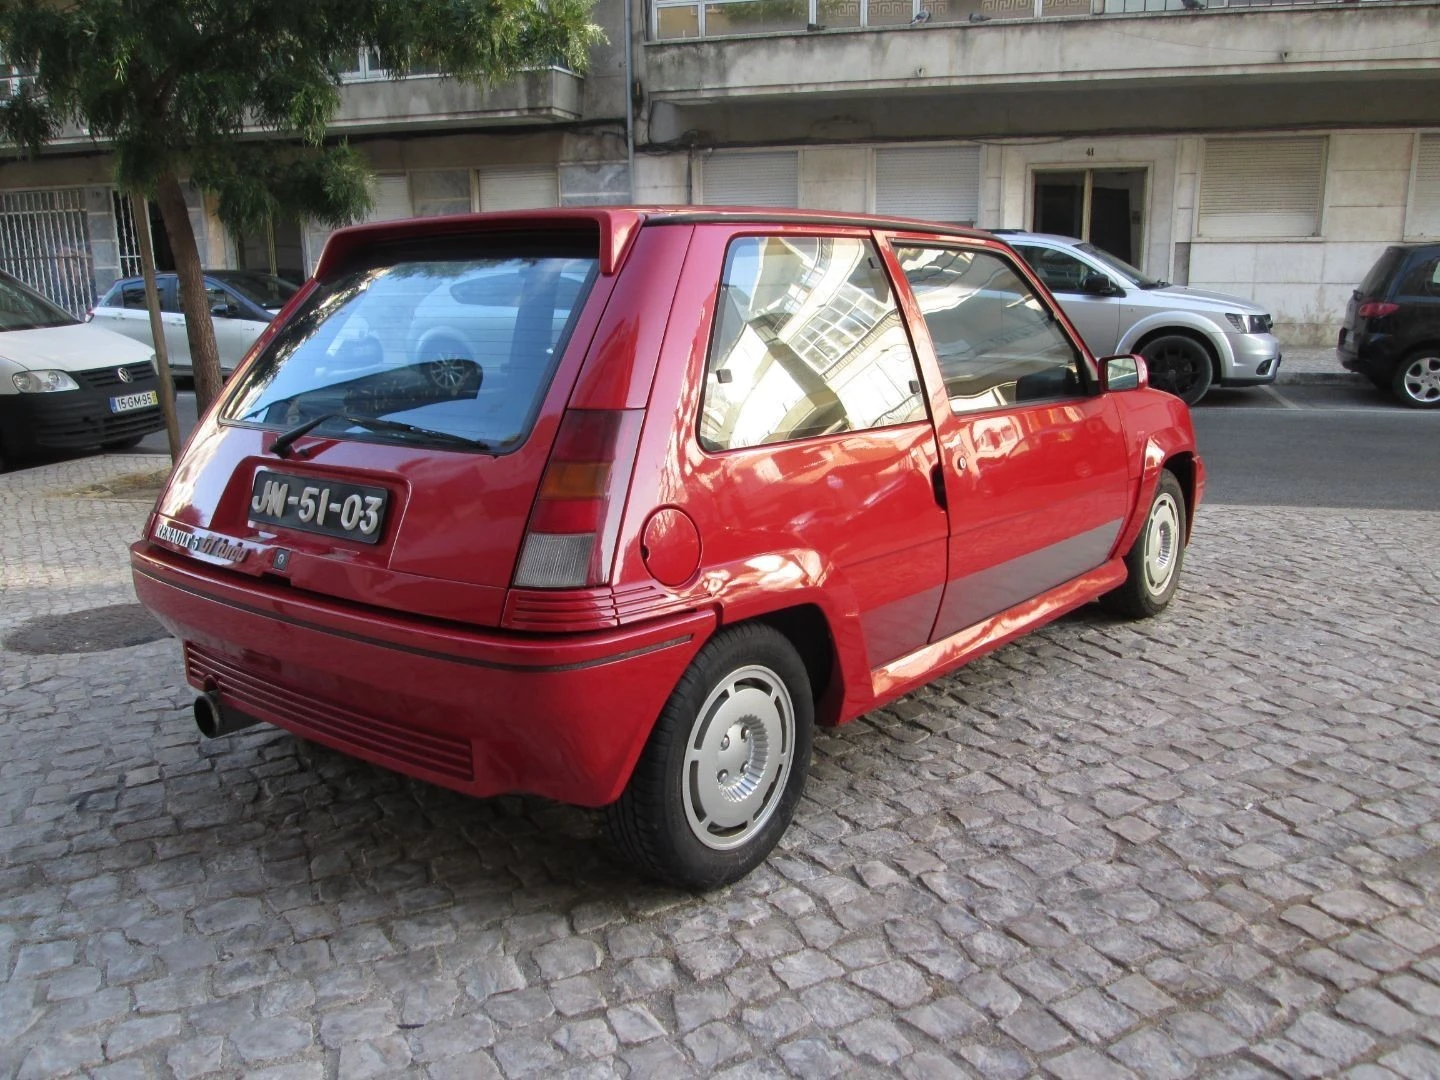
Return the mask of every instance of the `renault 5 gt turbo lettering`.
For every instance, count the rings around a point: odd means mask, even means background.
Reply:
[[[375,224],[336,232],[309,282],[198,428],[132,554],[137,593],[181,640],[201,731],[217,736],[260,720],[404,773],[479,796],[518,791],[603,808],[614,843],[646,873],[700,888],[735,881],[761,862],[785,830],[804,791],[814,725],[846,722],[1094,599],[1132,618],[1159,613],[1173,598],[1204,477],[1185,403],[1149,387],[1143,358],[1095,358],[1011,248],[984,232],[872,217],[691,208],[560,210]]]

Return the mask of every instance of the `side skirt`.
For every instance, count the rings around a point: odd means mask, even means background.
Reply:
[[[1123,583],[1128,574],[1122,558],[1116,558],[1089,572],[941,640],[930,644],[872,671],[872,700],[865,711],[878,707],[1091,601]]]

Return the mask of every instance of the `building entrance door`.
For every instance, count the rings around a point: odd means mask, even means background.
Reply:
[[[1032,227],[1034,231],[1079,237],[1133,265],[1139,265],[1142,249],[1144,221],[1143,215],[1146,169],[1035,171],[1032,207]]]

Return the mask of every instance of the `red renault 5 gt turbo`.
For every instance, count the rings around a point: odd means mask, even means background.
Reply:
[[[1157,614],[1172,599],[1204,478],[1186,405],[1148,386],[1143,359],[1092,357],[1045,290],[1004,242],[972,230],[854,215],[677,208],[560,210],[376,224],[336,232],[310,281],[269,329],[192,438],[131,557],[138,596],[180,638],[201,732],[214,737],[261,720],[356,756],[476,796],[521,791],[606,810],[614,842],[647,873],[701,888],[736,880],[762,861],[788,826],[805,785],[814,724],[842,724],[1080,605],[1097,599],[1132,618]]]

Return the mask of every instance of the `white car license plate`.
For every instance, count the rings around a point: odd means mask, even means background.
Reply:
[[[110,408],[112,413],[119,413],[152,406],[158,405],[158,395],[155,390],[145,392],[114,397],[110,398]]]

